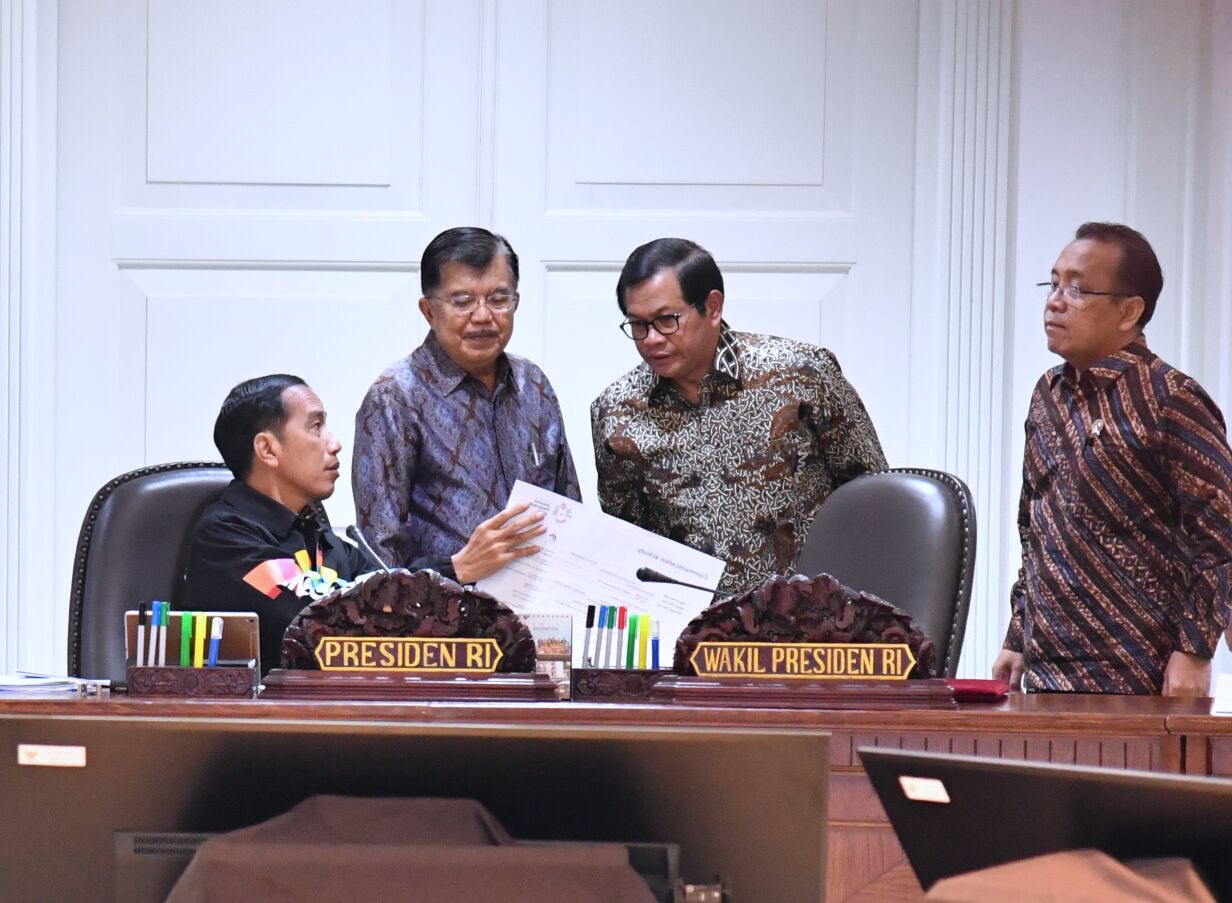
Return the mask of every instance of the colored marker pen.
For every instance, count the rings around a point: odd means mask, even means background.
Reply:
[[[146,602],[140,602],[138,608],[136,638],[136,647],[134,661],[135,667],[143,667],[145,663],[146,607]]]
[[[616,665],[618,668],[623,667],[625,642],[627,622],[627,608],[624,606],[620,606],[618,612],[618,627],[619,631],[616,642]]]
[[[594,654],[592,661],[592,667],[599,667],[601,660],[601,648],[606,631],[608,607],[600,604],[598,614],[598,629],[596,634]]]
[[[203,613],[193,613],[194,626],[193,667],[198,668],[203,668],[205,647],[205,642],[207,631],[207,616]]]
[[[223,631],[223,618],[216,616],[212,621],[208,660],[208,666],[212,668],[217,667],[217,663],[220,643]]]
[[[161,605],[159,601],[151,601],[149,624],[147,632],[146,664],[149,668],[157,665],[157,653],[160,621]]]
[[[625,657],[625,669],[633,669],[635,662],[635,651],[637,639],[638,619],[638,615],[634,614],[629,617],[629,629]]]
[[[607,616],[606,628],[604,632],[604,646],[602,667],[607,668],[611,666],[611,655],[612,635],[614,632],[617,610],[615,606],[606,606]]]
[[[648,614],[640,614],[638,617],[638,638],[639,642],[638,661],[637,667],[642,670],[646,669],[647,661],[647,651],[649,635],[650,620]]]
[[[595,613],[596,609],[595,605],[587,605],[587,612],[582,661],[583,667],[592,667],[592,660],[590,650],[590,642],[595,619]]]
[[[152,667],[157,665],[157,657],[158,639],[160,631],[161,605],[160,601],[154,599],[151,604],[150,628],[148,635],[147,665]]]
[[[166,664],[166,658],[167,636],[169,625],[169,601],[163,601],[161,604],[158,657],[157,665],[164,668]]]
[[[659,622],[656,620],[652,622],[651,659],[651,668],[657,671],[660,667],[659,652]]]
[[[189,667],[191,662],[192,618],[191,612],[185,611],[181,611],[181,624],[180,667]]]

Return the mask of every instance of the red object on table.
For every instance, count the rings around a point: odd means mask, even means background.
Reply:
[[[1010,687],[1006,681],[991,679],[948,679],[947,683],[953,691],[955,700],[959,702],[999,702],[1007,697]]]

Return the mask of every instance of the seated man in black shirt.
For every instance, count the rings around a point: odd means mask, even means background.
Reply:
[[[253,610],[259,615],[262,670],[266,672],[279,664],[282,636],[293,617],[307,604],[354,580],[358,574],[378,568],[359,549],[333,534],[320,502],[332,495],[339,472],[341,444],[326,425],[326,413],[318,396],[298,377],[278,373],[245,381],[230,391],[214,425],[214,442],[235,478],[219,499],[206,508],[195,527],[186,576],[186,607],[195,610]],[[521,518],[525,505],[511,507],[479,525],[464,548],[451,558],[417,560],[415,568],[431,567],[460,582],[471,582],[491,574],[510,561],[539,550],[525,541],[544,532],[542,527],[530,529],[543,516],[537,513]]]

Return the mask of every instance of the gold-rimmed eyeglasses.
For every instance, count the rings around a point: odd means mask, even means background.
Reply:
[[[471,314],[482,302],[492,313],[506,313],[516,309],[520,297],[518,292],[502,291],[493,292],[484,297],[466,293],[457,293],[447,296],[429,296],[445,305],[449,310],[460,315]]]

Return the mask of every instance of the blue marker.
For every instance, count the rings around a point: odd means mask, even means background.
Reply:
[[[208,658],[208,667],[217,667],[217,663],[219,648],[223,630],[223,619],[217,616],[212,619],[211,633]]]
[[[147,665],[152,667],[157,665],[157,653],[161,624],[162,603],[156,600],[152,603],[152,609],[150,625],[149,644],[147,659]]]
[[[658,670],[660,666],[659,663],[659,623],[656,619],[652,624],[651,652],[652,654],[652,668]]]
[[[604,604],[599,607],[598,630],[596,637],[594,656],[591,658],[590,667],[598,667],[600,649],[603,639],[606,635],[607,622],[609,607]]]

